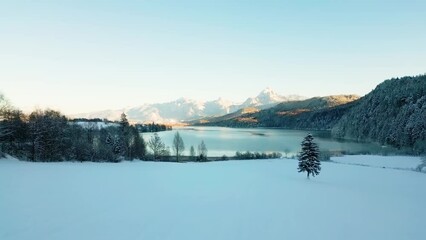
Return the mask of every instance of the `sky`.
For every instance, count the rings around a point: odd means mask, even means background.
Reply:
[[[107,109],[116,109],[148,103],[167,102],[182,97],[200,100],[211,100],[222,97],[239,103],[268,87],[283,95],[296,94],[308,97],[338,94],[352,94],[365,95],[381,82],[392,77],[412,76],[426,73],[426,1],[366,0],[331,1],[211,0],[148,0],[132,1],[58,0],[46,1],[0,0],[0,91],[17,107],[24,110],[49,107],[70,114]]]

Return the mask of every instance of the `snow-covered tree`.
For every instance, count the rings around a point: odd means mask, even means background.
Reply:
[[[32,150],[31,159],[34,161],[59,161],[63,160],[64,154],[69,146],[67,145],[65,140],[66,138],[65,133],[68,126],[68,122],[65,116],[56,111],[50,110],[40,111],[42,110],[36,110],[29,115],[29,131]]]
[[[182,153],[185,149],[184,143],[182,138],[180,136],[179,132],[176,132],[174,136],[173,145],[173,150],[175,153],[176,157],[176,161],[179,162],[179,158],[182,154]]]
[[[122,145],[119,137],[114,136],[110,134],[109,133],[106,139],[106,143],[110,145],[112,148],[112,152],[117,155],[122,153]]]
[[[314,139],[312,135],[308,134],[304,139],[302,142],[301,147],[302,145],[302,150],[299,155],[298,158],[299,159],[298,170],[300,172],[307,172],[307,179],[311,175],[313,176],[318,175],[321,169],[321,164],[319,158],[319,148],[317,144],[313,141]]]
[[[119,135],[120,145],[120,154],[126,158],[126,159],[130,159],[130,155],[131,155],[129,151],[130,143],[129,143],[131,139],[130,136],[130,126],[127,117],[125,113],[122,113],[120,119],[120,131]]]
[[[5,110],[2,114],[2,119],[0,122],[0,132],[1,130],[0,139],[0,151],[6,152],[11,155],[18,157],[25,157],[25,152],[27,144],[28,136],[28,126],[25,121],[25,115],[19,110],[13,109]]]
[[[98,136],[96,137],[97,141],[96,140],[97,144],[95,144],[96,160],[103,161],[113,162],[117,162],[120,161],[116,150],[120,150],[116,148],[115,143],[117,142],[115,137],[114,134],[113,128],[107,128],[109,129],[101,128],[97,134]]]

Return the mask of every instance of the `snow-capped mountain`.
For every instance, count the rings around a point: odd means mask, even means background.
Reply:
[[[255,107],[261,109],[271,107],[281,102],[304,99],[302,97],[293,95],[291,96],[281,96],[271,89],[267,88],[261,92],[257,97],[249,98],[241,104],[237,104],[222,98],[218,98],[217,100],[203,102],[185,98],[181,98],[171,102],[150,104],[145,104],[135,107],[113,110],[107,110],[103,111],[79,114],[70,116],[76,118],[106,118],[110,120],[117,120],[123,112],[127,115],[128,119],[135,122],[152,122],[171,123],[198,119],[201,118],[213,116],[219,116],[231,113],[243,108],[250,107]]]
[[[306,99],[297,95],[282,96],[278,94],[273,90],[271,88],[267,88],[260,92],[259,95],[253,98],[249,98],[242,104],[241,104],[239,108],[252,107],[258,107],[262,109],[266,108],[271,107],[276,104],[281,102],[294,101]]]

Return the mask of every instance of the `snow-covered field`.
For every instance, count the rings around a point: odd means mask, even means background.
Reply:
[[[308,181],[304,174],[296,173],[297,161],[284,159],[181,164],[145,162],[101,163],[31,163],[0,159],[0,240],[69,239],[128,239],[171,240],[240,239],[249,240],[300,239],[355,240],[426,239],[425,226],[426,206],[426,174],[422,173],[384,168],[332,163],[323,163],[323,169],[320,175]],[[358,156],[366,159],[372,156]]]

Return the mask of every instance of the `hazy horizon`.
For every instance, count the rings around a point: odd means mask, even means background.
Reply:
[[[239,101],[235,101],[219,96],[215,98],[211,99],[197,99],[184,96],[179,97],[163,101],[155,102],[136,102],[130,105],[114,108],[94,109],[89,111],[83,112],[70,112],[72,113],[65,112],[61,109],[57,107],[48,106],[44,106],[36,105],[31,107],[18,108],[27,114],[37,109],[43,109],[45,108],[60,111],[64,114],[70,116],[82,114],[87,113],[98,112],[110,110],[118,110],[132,108],[141,106],[145,105],[164,104],[173,102],[178,101],[183,99],[191,101],[195,101],[204,103],[207,102],[212,102],[221,99],[226,101],[230,101],[232,104],[239,105],[251,98],[257,97],[263,90],[268,89],[272,89],[278,94],[283,97],[293,96],[297,96],[301,97],[305,99],[316,97],[326,97],[324,96],[304,96],[297,94],[288,94],[284,95],[280,93],[274,89],[268,87],[263,89],[262,89],[256,94],[252,96],[247,96]],[[358,95],[356,94],[332,94],[326,96],[336,95]],[[12,105],[16,107],[9,99],[6,94],[3,93],[8,101],[10,101]],[[359,95],[358,96],[363,97]]]
[[[185,96],[178,96],[172,99],[165,100],[156,102],[135,102],[125,106],[121,106],[114,108],[110,107],[99,109],[92,109],[87,111],[67,112],[57,106],[53,104],[49,104],[43,105],[37,104],[30,106],[17,106],[7,94],[0,89],[0,93],[4,95],[9,102],[10,102],[12,106],[16,107],[26,113],[29,113],[37,109],[50,109],[60,111],[64,114],[69,116],[76,115],[84,113],[97,112],[107,110],[117,110],[129,108],[136,107],[144,105],[161,104],[169,103],[183,99],[194,101],[205,102],[210,102],[215,101],[220,99],[225,100],[237,105],[241,104],[250,98],[256,97],[263,91],[267,89],[272,89],[276,93],[283,97],[294,96],[298,96],[306,99],[316,97],[322,97],[336,95],[356,95],[361,97],[366,94],[361,95],[353,93],[340,93],[325,95],[320,95],[306,96],[299,94],[283,94],[269,87],[264,88],[259,90],[256,94],[252,95],[243,96],[241,99],[235,100],[221,96],[209,99],[201,99],[193,98]],[[375,86],[370,90],[372,90],[377,86]]]
[[[347,94],[365,95],[386,79],[426,73],[426,34],[423,30],[426,25],[426,15],[422,13],[426,6],[425,1],[386,1],[382,0],[360,1],[241,1],[198,1],[194,0],[172,1],[58,1],[0,1],[0,83],[0,90],[16,107],[28,111],[36,107],[57,109],[67,115],[109,109],[117,109],[149,103],[169,102],[182,97],[198,100],[213,100],[220,97],[235,102],[241,102],[268,87],[283,95],[299,95],[307,97]]]

